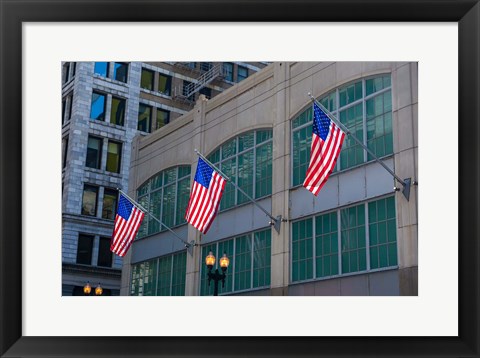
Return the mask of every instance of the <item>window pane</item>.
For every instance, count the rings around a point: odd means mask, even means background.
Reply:
[[[171,92],[171,77],[160,74],[159,73],[158,92],[159,92],[169,96]]]
[[[167,256],[159,259],[158,275],[157,282],[157,296],[170,296],[171,288],[171,282],[172,260],[172,256]]]
[[[369,209],[369,222],[371,222],[369,233],[370,237],[370,257],[374,256],[373,261],[371,258],[371,267],[372,269],[397,265],[396,223],[395,214],[394,197],[388,197],[390,198],[382,199],[368,203]],[[372,215],[377,208],[375,217]]]
[[[122,144],[116,142],[110,141],[108,142],[107,163],[106,170],[110,172],[119,173],[120,171],[121,152]]]
[[[170,185],[164,188],[162,206],[162,217],[161,219],[163,223],[169,227],[173,227],[174,223],[175,206],[176,186],[174,185]],[[161,230],[166,230],[163,226]]]
[[[116,219],[115,218],[117,206],[117,191],[108,189],[105,189],[104,193],[103,204],[102,214],[102,218],[112,220]]]
[[[95,216],[96,216],[97,200],[98,191],[98,187],[87,185],[84,186],[82,205],[82,215]]]
[[[236,251],[234,261],[235,259],[235,290],[242,290],[251,288],[251,266],[252,264],[251,259],[252,243],[252,239],[251,235],[247,235],[240,237],[236,238]]]
[[[99,266],[106,267],[111,267],[112,265],[112,253],[110,250],[110,244],[111,240],[112,239],[108,238],[101,237],[99,241],[99,248],[97,265]]]
[[[309,126],[293,131],[293,151],[292,155],[293,159],[293,186],[301,185],[305,179],[306,172],[309,164],[310,158],[310,150],[312,138],[312,128],[310,124]]]
[[[341,253],[342,267],[342,273],[355,272],[365,270],[364,262],[366,262],[365,239],[365,217],[364,212],[365,208],[364,204],[340,210],[341,220],[341,227],[342,249]]]
[[[311,218],[292,223],[292,251],[296,254],[292,258],[292,282],[302,280],[313,278],[313,250],[308,249],[312,246],[313,237],[312,236],[313,231],[312,228],[313,222],[312,218]]]
[[[100,75],[104,77],[108,77],[108,73],[109,63],[107,62],[95,62],[94,73]]]
[[[185,218],[185,214],[189,200],[190,192],[190,178],[188,177],[178,182],[177,197],[176,220],[175,224],[177,225],[182,224],[186,222]]]
[[[124,63],[115,63],[114,66],[114,73],[113,77],[115,80],[127,83],[128,69],[128,64]]]
[[[80,234],[78,238],[77,254],[76,263],[79,264],[91,265],[92,263],[92,255],[93,241],[94,237],[93,236],[85,235]]]
[[[112,97],[112,104],[110,120],[111,123],[122,126],[124,125],[125,111],[126,102],[125,99],[121,99],[116,97]]]
[[[234,238],[230,240],[224,241],[218,243],[218,251],[217,260],[225,253],[232,261],[233,255]],[[232,292],[233,288],[233,269],[226,270],[225,287],[219,284],[218,290],[219,294],[225,293]]]
[[[100,167],[101,157],[101,153],[103,141],[101,138],[98,138],[89,136],[88,141],[87,148],[86,165],[87,167],[99,169]]]
[[[271,194],[272,190],[272,158],[273,146],[271,141],[261,146],[256,148],[256,156],[255,181],[256,188],[255,193],[255,197],[258,198]]]
[[[337,221],[337,212],[330,213],[315,217],[315,223],[316,269],[316,277],[324,277],[338,274],[338,237],[337,226],[331,223]]]
[[[344,169],[355,166],[363,162],[364,154],[364,149],[350,136],[346,136],[342,148],[340,155],[340,161],[341,169]],[[363,115],[362,111],[363,105],[361,103],[340,112],[340,121],[361,141],[363,141]]]
[[[172,296],[185,296],[185,289],[186,267],[186,252],[182,252],[184,253],[175,254],[173,257],[172,283]]]
[[[254,154],[253,149],[238,156],[238,174],[237,185],[251,197],[253,196],[253,172]],[[239,192],[238,197],[237,204],[249,201],[246,196]]]
[[[139,105],[138,124],[138,130],[149,133],[151,130],[151,114],[152,108],[149,106],[142,104]]]
[[[154,72],[146,69],[142,69],[141,78],[141,88],[149,90],[153,90],[154,78]]]
[[[101,94],[97,92],[93,92],[92,95],[91,107],[90,118],[92,119],[104,121],[105,119],[105,105],[106,101],[105,99],[105,95]]]
[[[224,62],[223,67],[224,72],[225,80],[233,82],[233,64],[231,63],[225,63]]]
[[[241,82],[243,80],[248,77],[248,69],[244,67],[240,66],[238,66],[237,78],[237,82]]]
[[[170,112],[158,109],[157,110],[157,114],[156,129],[158,129],[169,123]]]

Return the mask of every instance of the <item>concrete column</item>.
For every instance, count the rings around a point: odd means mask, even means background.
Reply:
[[[417,74],[418,67],[417,63],[399,63],[392,72],[393,128],[394,137],[395,171],[400,178],[410,178],[414,180],[418,180],[417,164],[418,160],[418,138],[416,132],[418,127],[417,122],[418,89]],[[418,295],[418,253],[417,190],[417,186],[411,186],[409,202],[400,191],[396,193],[398,262],[400,279],[400,295]]]
[[[192,255],[187,253],[186,281],[185,294],[186,296],[199,295],[200,287],[200,265],[202,264],[201,251],[201,246],[196,246],[191,249]],[[205,124],[206,106],[207,100],[204,95],[200,95],[193,110],[194,112],[193,128],[199,127],[195,135],[192,139],[192,147],[198,149],[202,154],[204,151],[204,135],[203,128]],[[188,224],[188,243],[193,241],[199,245],[201,244],[201,236],[198,230]],[[198,155],[192,150],[191,159],[192,164],[191,179],[192,184],[195,174]]]
[[[288,218],[289,189],[290,183],[290,176],[284,174],[290,172],[290,127],[288,117],[289,112],[287,108],[289,104],[286,86],[288,75],[288,66],[284,63],[276,63],[274,71],[274,79],[277,90],[275,106],[275,112],[273,128],[272,183],[272,215],[275,217],[282,214],[282,218]],[[272,295],[288,295],[289,269],[289,227],[288,223],[281,223],[279,233],[272,227],[272,237],[271,248],[272,252],[271,263],[271,291]]]

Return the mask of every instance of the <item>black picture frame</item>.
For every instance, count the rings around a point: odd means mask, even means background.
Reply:
[[[0,0],[1,23],[0,102],[0,130],[1,142],[0,165],[0,300],[0,353],[2,357],[105,356],[119,357],[150,356],[253,356],[409,356],[480,357],[479,331],[480,323],[479,296],[479,189],[480,57],[480,5],[477,0],[386,0],[344,1],[300,0],[255,1],[187,0],[180,1],[164,0],[126,0],[119,2],[104,0],[57,1],[35,0],[26,1]],[[22,120],[22,22],[66,22],[215,21],[439,21],[458,22],[459,40],[459,214],[459,337],[231,337],[213,338],[189,337],[22,337]],[[448,191],[448,177],[454,175],[447,166],[438,170],[444,173],[445,191]],[[445,105],[446,101],[439,99],[439,105]]]

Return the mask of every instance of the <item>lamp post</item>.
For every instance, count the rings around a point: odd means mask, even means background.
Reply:
[[[217,268],[213,274],[212,269],[215,263],[216,259],[211,250],[205,260],[205,262],[208,268],[208,281],[210,287],[210,281],[213,280],[214,282],[214,296],[218,296],[218,285],[219,281],[222,281],[222,288],[224,286],[226,275],[225,273],[227,269],[229,264],[229,260],[225,253],[225,251],[219,262],[222,271],[221,275]]]

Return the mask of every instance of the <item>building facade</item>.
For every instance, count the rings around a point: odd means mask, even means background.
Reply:
[[[146,137],[136,136],[132,144],[129,194],[186,241],[196,243],[187,249],[182,241],[160,227],[156,221],[146,217],[138,235],[123,262],[121,293],[127,295],[212,295],[213,285],[208,284],[205,258],[211,250],[218,260],[225,252],[230,260],[224,287],[220,287],[219,294],[252,295],[418,295],[417,200],[417,104],[417,63],[334,62],[330,63],[277,62],[211,99],[199,97],[194,108],[171,125]],[[308,92],[316,98],[399,177],[413,180],[408,201],[395,187],[401,187],[388,172],[348,135],[345,141],[335,169],[317,197],[301,186],[309,163],[312,127],[312,104]],[[207,234],[203,235],[185,222],[184,215],[197,162],[196,148],[274,217],[282,216],[280,227],[271,226],[271,220],[230,183],[226,186],[220,205],[220,211]]]
[[[102,287],[104,295],[119,295],[122,260],[110,252],[110,242],[117,203],[118,189],[128,190],[129,168],[131,156],[131,143],[136,133],[144,136],[162,127],[168,128],[181,116],[189,112],[200,95],[211,98],[238,82],[242,81],[263,67],[266,63],[158,62],[64,62],[62,66],[62,247],[62,295],[83,295],[83,287],[88,281],[94,289],[98,284]]]

